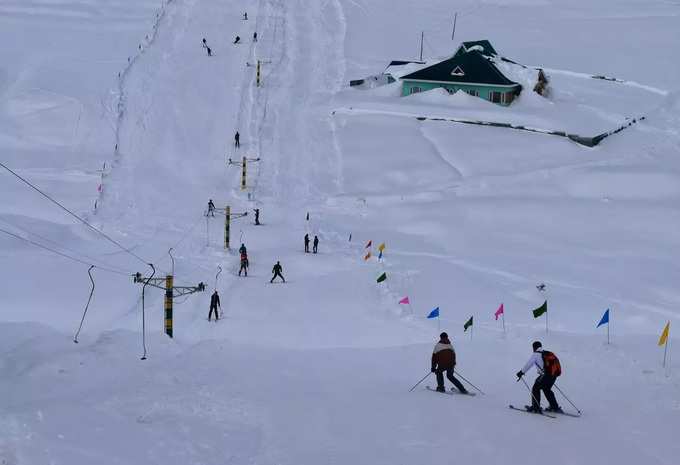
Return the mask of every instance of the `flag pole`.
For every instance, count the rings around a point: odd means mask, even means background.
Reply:
[[[547,309],[545,313],[546,315],[546,333],[548,333],[548,313]]]
[[[437,315],[438,327],[438,331],[440,331],[441,332],[440,317],[441,316]]]
[[[609,346],[610,342],[610,332],[611,316],[607,324],[607,343]]]
[[[666,365],[667,352],[668,344],[668,338],[667,338],[664,345],[664,356],[662,365],[665,369]]]
[[[502,316],[502,323],[504,334],[506,331],[505,322],[504,313],[503,311]]]

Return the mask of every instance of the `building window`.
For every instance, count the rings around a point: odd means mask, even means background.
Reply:
[[[456,66],[451,72],[451,75],[456,76],[464,76],[465,74],[461,67],[460,66]]]
[[[490,97],[489,100],[494,103],[501,103],[502,98],[502,94],[501,92],[493,91],[489,93]]]
[[[480,96],[478,90],[474,89],[470,89],[466,91],[469,95],[476,97]]]
[[[511,104],[515,97],[515,96],[514,92],[507,92],[503,94],[503,103],[507,105]]]
[[[422,88],[417,86],[414,86],[410,88],[410,94],[413,94],[422,92],[423,90]]]

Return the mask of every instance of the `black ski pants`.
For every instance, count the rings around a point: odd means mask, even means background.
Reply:
[[[210,308],[208,320],[210,321],[214,311],[214,313],[216,322],[219,318],[218,312],[218,308],[217,305],[213,305]]]
[[[238,274],[240,277],[242,272],[245,272],[245,276],[247,276],[247,265],[243,264],[241,264]]]
[[[541,374],[535,381],[532,390],[532,405],[535,409],[540,406],[541,396],[541,391],[543,391],[549,404],[552,409],[557,409],[559,406],[552,390],[552,387],[556,381],[556,378],[547,374]]]
[[[467,391],[460,381],[454,377],[454,367],[452,367],[444,370],[442,369],[437,369],[435,372],[438,385],[439,388],[444,388],[444,372],[446,372],[446,376],[449,381],[462,393],[468,392]]]
[[[276,279],[276,277],[280,277],[285,284],[285,279],[282,275],[282,274],[277,271],[277,272],[274,273],[274,275],[271,280],[270,283],[273,283],[274,279]]]

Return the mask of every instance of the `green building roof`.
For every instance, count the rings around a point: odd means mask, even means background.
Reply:
[[[478,84],[504,86],[520,85],[510,80],[498,70],[492,62],[478,51],[474,50],[473,51],[458,55],[441,62],[401,77],[402,80],[452,83],[467,84]]]

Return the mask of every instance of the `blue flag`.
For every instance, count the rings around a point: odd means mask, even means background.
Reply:
[[[428,319],[437,318],[439,317],[439,307],[438,307],[434,309],[433,309],[427,317]]]
[[[609,309],[607,309],[603,315],[600,321],[597,326],[598,328],[601,326],[609,323]]]

